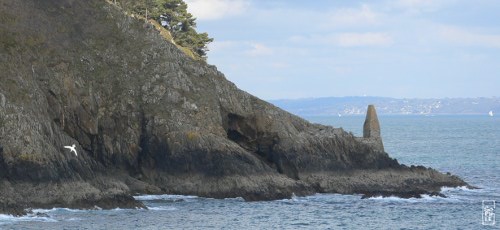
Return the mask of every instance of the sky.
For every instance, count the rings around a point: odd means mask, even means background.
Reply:
[[[197,31],[208,33],[214,40],[209,46],[208,63],[214,65],[240,88],[263,99],[283,99],[354,96],[382,96],[400,98],[488,97],[500,96],[500,0],[385,0],[373,1],[319,0],[311,1],[295,0],[186,0],[189,10],[197,19]]]

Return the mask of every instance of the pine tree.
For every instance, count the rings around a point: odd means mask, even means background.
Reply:
[[[201,59],[206,59],[208,49],[207,45],[214,40],[206,33],[198,33],[196,30],[196,19],[187,11],[188,5],[182,0],[120,0],[122,6],[130,10],[136,14],[142,15],[148,19],[153,19],[170,31],[175,43],[188,49],[197,57]]]
[[[194,53],[201,58],[206,59],[206,52],[208,51],[207,44],[213,41],[213,38],[209,38],[207,33],[199,33],[195,30],[196,26],[196,19],[187,11],[188,5],[182,0],[157,0],[158,8],[156,11],[159,14],[156,16],[158,21],[164,21],[167,23],[164,27],[170,31],[176,43],[191,50]]]

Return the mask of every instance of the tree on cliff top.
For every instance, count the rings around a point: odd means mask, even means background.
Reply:
[[[125,0],[125,5],[131,8],[134,12],[155,20],[161,24],[165,28],[169,30],[174,40],[177,44],[190,50],[198,57],[202,59],[206,59],[206,55],[208,50],[207,45],[214,40],[209,37],[207,33],[199,33],[195,30],[196,26],[196,19],[187,10],[187,4],[182,0],[150,0],[128,1]]]
[[[162,25],[171,32],[175,42],[184,47],[188,48],[202,58],[206,58],[206,52],[208,51],[207,44],[213,41],[213,38],[209,38],[207,33],[199,33],[195,30],[196,26],[196,19],[187,10],[187,4],[182,0],[157,0],[160,10],[157,12],[161,15],[154,15],[160,22],[165,21]]]

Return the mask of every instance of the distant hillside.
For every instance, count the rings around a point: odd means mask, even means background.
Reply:
[[[486,114],[490,111],[500,114],[500,97],[484,98],[459,98],[425,99],[400,99],[384,97],[327,97],[325,98],[297,99],[269,100],[273,104],[295,114],[304,116],[319,115],[348,115],[365,114],[367,104],[375,104],[379,114],[459,114]]]

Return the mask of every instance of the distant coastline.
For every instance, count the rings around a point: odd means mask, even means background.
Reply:
[[[376,104],[379,115],[483,115],[488,116],[489,111],[496,113],[500,113],[500,97],[460,98],[444,98],[422,99],[403,99],[384,97],[358,96],[352,96],[350,97],[331,97],[317,98],[293,99],[267,100],[271,103],[283,109],[300,116],[325,116],[364,115],[366,104]]]

